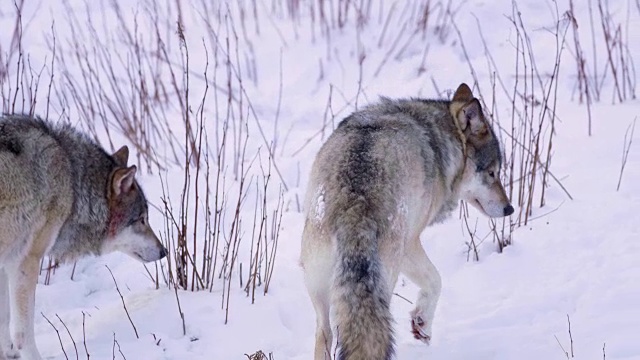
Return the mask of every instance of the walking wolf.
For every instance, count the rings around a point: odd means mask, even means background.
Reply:
[[[305,201],[306,219],[302,242],[301,263],[304,269],[306,285],[317,315],[315,360],[329,359],[333,338],[329,315],[333,306],[338,330],[339,360],[388,360],[393,354],[392,317],[389,308],[391,296],[400,271],[421,288],[412,318],[412,330],[416,338],[428,342],[432,336],[431,328],[441,287],[440,276],[421,245],[419,237],[425,226],[444,220],[462,198],[489,217],[509,216],[514,211],[499,179],[501,156],[499,144],[482,111],[480,104],[466,84],[460,84],[451,101],[414,99],[402,100],[385,99],[352,114],[342,121],[320,150],[312,168]]]

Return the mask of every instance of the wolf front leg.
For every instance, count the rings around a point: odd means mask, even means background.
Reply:
[[[8,280],[12,339],[13,343],[13,348],[20,352],[20,360],[42,360],[40,354],[36,346],[34,328],[35,295],[41,261],[46,251],[57,237],[63,222],[64,212],[51,206],[56,211],[52,211],[42,222],[34,222],[32,228],[36,229],[25,256],[13,266],[5,268]]]
[[[10,310],[11,326],[13,349],[19,351],[21,360],[42,360],[35,343],[34,324],[35,290],[36,289],[40,258],[28,255],[20,264],[6,269],[8,281]]]
[[[405,252],[405,258],[402,264],[402,272],[414,283],[419,286],[420,290],[417,301],[416,308],[411,312],[412,320],[412,332],[415,338],[423,341],[428,344],[430,342],[432,334],[432,326],[437,304],[441,291],[441,278],[437,270],[426,254],[420,242],[419,236],[408,243]]]
[[[9,300],[7,278],[4,270],[0,268],[0,360],[6,360],[6,356],[17,357],[18,353],[7,353],[11,348],[10,325],[10,315]]]

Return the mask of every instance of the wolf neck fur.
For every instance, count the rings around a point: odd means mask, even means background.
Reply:
[[[62,149],[67,153],[70,160],[72,172],[73,203],[71,212],[63,225],[50,253],[57,261],[69,261],[85,255],[99,255],[101,251],[101,242],[107,234],[106,225],[108,221],[109,211],[105,195],[111,170],[116,166],[113,159],[103,150],[84,135],[67,126],[62,126],[54,135]],[[104,182],[96,183],[95,179],[104,179]]]
[[[442,113],[440,117],[434,114],[424,122],[431,122],[438,128],[438,132],[437,136],[450,137],[453,141],[450,142],[452,148],[442,150],[447,154],[451,161],[447,162],[442,162],[450,164],[450,168],[445,168],[441,169],[443,176],[442,190],[445,195],[433,209],[434,215],[428,225],[442,222],[449,217],[458,204],[460,196],[460,187],[467,160],[467,143],[466,138],[450,111],[451,102],[444,100],[415,100],[412,102],[422,105],[428,104],[432,106],[435,104],[440,105]],[[447,119],[447,123],[438,123],[433,119]]]

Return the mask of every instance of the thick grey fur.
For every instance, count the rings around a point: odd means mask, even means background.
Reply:
[[[499,143],[490,127],[480,140],[466,128],[467,152],[463,145],[464,138],[452,114],[452,101],[440,100],[406,99],[394,100],[383,98],[378,102],[354,113],[342,121],[320,150],[314,163],[305,201],[306,221],[303,237],[301,263],[305,271],[305,281],[318,316],[315,360],[327,358],[332,341],[332,329],[326,321],[331,302],[335,316],[340,360],[390,360],[394,353],[393,321],[389,307],[398,272],[408,270],[402,262],[407,257],[404,247],[412,241],[420,247],[419,236],[425,226],[444,220],[456,207],[461,197],[461,182],[468,181],[490,167],[499,171],[501,159]],[[424,291],[426,300],[431,285],[436,298],[425,302],[432,316],[440,289],[440,278],[430,262],[430,268],[422,272],[433,278]],[[499,181],[497,187],[505,213],[513,211]],[[467,116],[474,116],[474,125],[487,123],[483,115],[470,112]],[[426,343],[430,338],[431,323],[421,336]],[[460,102],[460,108],[474,109],[465,102]],[[331,292],[331,301],[326,299],[326,291]],[[470,163],[475,170],[465,170]],[[323,274],[332,279],[322,279]]]
[[[103,243],[106,236],[109,215],[106,193],[111,174],[119,165],[113,157],[86,135],[78,131],[68,124],[55,124],[36,118],[20,115],[13,115],[0,118],[0,151],[5,150],[18,159],[22,158],[31,162],[30,176],[25,178],[22,169],[3,169],[2,180],[24,185],[22,189],[16,191],[27,194],[35,200],[42,200],[54,194],[58,197],[58,190],[70,187],[73,193],[73,199],[54,198],[50,201],[71,201],[71,210],[49,254],[59,260],[73,260],[86,255],[100,255]],[[141,188],[137,193],[139,198],[133,203],[135,207],[127,213],[129,220],[139,217],[147,211],[147,201]],[[54,154],[62,157],[53,164],[48,154]]]
[[[135,179],[136,166],[127,166],[128,150],[125,146],[111,156],[95,142],[69,125],[59,125],[37,118],[19,115],[0,116],[0,359],[20,357],[25,360],[37,360],[42,359],[36,347],[33,324],[34,320],[35,292],[41,259],[47,253],[59,261],[73,260],[85,255],[99,255],[105,252],[122,251],[141,261],[154,261],[166,257],[167,251],[148,225],[148,204],[143,192]]]

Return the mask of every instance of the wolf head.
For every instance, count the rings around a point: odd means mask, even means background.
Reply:
[[[474,98],[469,87],[463,83],[457,88],[450,105],[450,111],[453,117],[464,147],[467,158],[461,181],[461,198],[471,204],[487,216],[492,217],[510,216],[514,210],[499,179],[502,158],[499,144],[493,131],[484,116],[478,99]]]
[[[128,148],[124,146],[111,156],[118,165],[112,172],[108,182],[107,195],[109,214],[107,237],[103,247],[103,253],[121,251],[143,262],[155,261],[163,258],[167,255],[167,251],[149,226],[147,201],[141,188],[135,180],[136,165],[127,166],[128,156]]]

